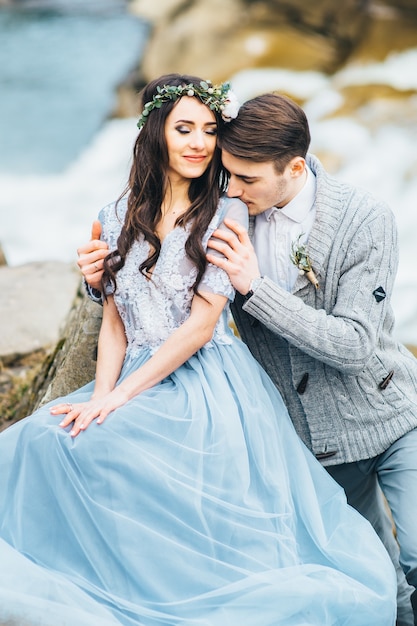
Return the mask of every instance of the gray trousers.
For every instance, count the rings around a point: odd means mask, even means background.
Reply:
[[[417,599],[415,590],[417,586],[417,429],[414,429],[395,442],[383,453],[373,458],[353,463],[326,467],[327,471],[345,490],[349,504],[359,511],[372,524],[388,551],[396,569],[398,586],[397,601],[398,607],[397,626],[417,626]],[[387,502],[391,512],[395,527],[397,539],[395,539],[392,522],[387,511]],[[411,601],[409,597],[414,593]]]

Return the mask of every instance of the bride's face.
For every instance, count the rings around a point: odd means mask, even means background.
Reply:
[[[212,160],[216,145],[217,127],[215,116],[213,112],[196,97],[183,96],[178,102],[167,117],[165,124],[165,134],[169,158],[168,177],[173,182],[185,179],[192,179],[200,177],[204,172]]]

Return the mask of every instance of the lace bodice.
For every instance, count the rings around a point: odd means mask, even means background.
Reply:
[[[140,265],[149,255],[149,244],[143,237],[134,243],[126,259],[125,265],[117,274],[117,289],[114,295],[115,302],[124,325],[128,343],[127,352],[132,355],[137,351],[147,347],[153,352],[189,317],[193,295],[192,287],[196,276],[196,269],[185,254],[185,242],[188,236],[188,228],[177,226],[163,240],[159,257],[152,274],[152,279],[148,280],[138,269]],[[110,250],[115,250],[127,208],[127,199],[125,198],[117,204],[113,203],[107,206],[101,211],[99,216],[102,226],[102,239],[107,242]],[[225,228],[221,221],[227,216],[247,226],[247,208],[240,200],[223,197],[203,239],[203,247],[206,248],[208,239],[217,227]],[[209,263],[198,289],[202,291],[224,295],[230,300],[234,298],[234,291],[226,272]],[[212,340],[206,347],[211,346],[212,342],[231,343],[231,336],[227,321],[227,306],[216,326]]]

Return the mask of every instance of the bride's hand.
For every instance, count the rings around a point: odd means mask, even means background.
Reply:
[[[126,394],[116,387],[113,391],[99,398],[94,398],[87,402],[71,404],[72,403],[64,403],[53,406],[50,410],[52,415],[58,415],[65,414],[64,418],[59,424],[63,429],[72,424],[70,435],[74,437],[84,430],[95,420],[100,425],[112,411],[125,404],[129,399]]]

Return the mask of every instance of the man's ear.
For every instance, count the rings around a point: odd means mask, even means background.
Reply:
[[[291,176],[295,178],[296,178],[304,174],[306,166],[306,163],[304,158],[300,156],[298,156],[293,158],[290,162],[290,168]]]

